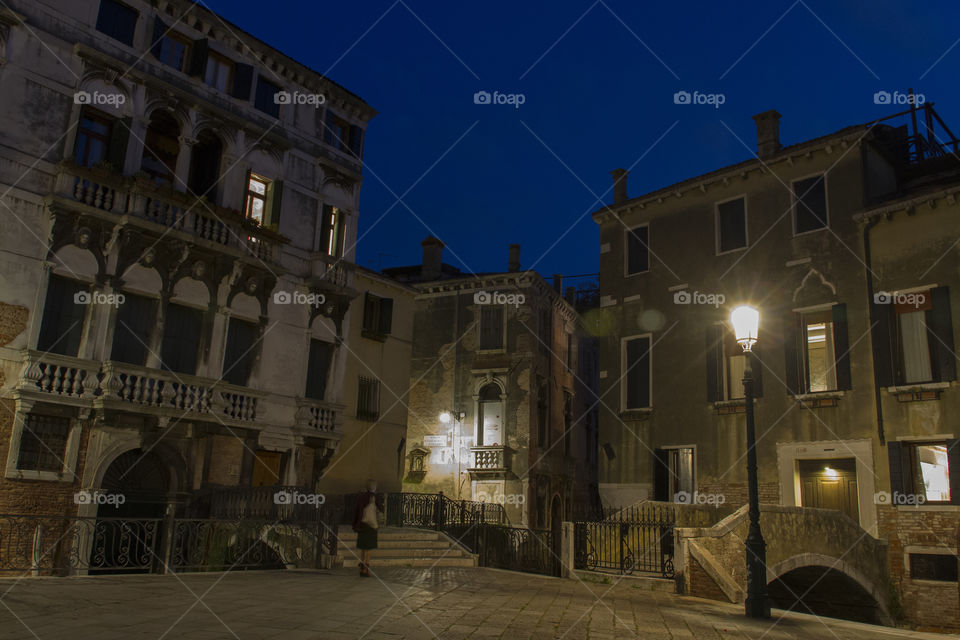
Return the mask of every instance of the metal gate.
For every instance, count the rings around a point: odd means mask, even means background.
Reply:
[[[614,570],[621,574],[631,574],[635,572],[655,573],[669,579],[675,575],[673,565],[675,513],[671,507],[646,505],[619,513],[613,518],[596,522],[576,522],[574,526],[575,568],[593,570]]]

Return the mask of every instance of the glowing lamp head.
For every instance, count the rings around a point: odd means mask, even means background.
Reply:
[[[450,422],[452,417],[451,416],[450,412],[446,411],[443,411],[439,416],[440,423],[447,424]]]
[[[730,316],[730,322],[733,327],[736,340],[742,347],[745,352],[749,352],[757,341],[759,321],[759,312],[756,308],[746,305],[742,305],[733,309]]]

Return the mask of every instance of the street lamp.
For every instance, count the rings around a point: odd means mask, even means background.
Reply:
[[[457,499],[460,499],[462,483],[460,479],[461,471],[461,455],[462,433],[462,422],[465,417],[465,412],[454,410],[443,410],[438,417],[439,421],[443,424],[448,424],[453,420],[456,425],[456,432],[453,438],[454,452],[457,462],[457,473],[454,479],[454,483]]]
[[[745,362],[743,383],[745,395],[747,450],[748,498],[749,506],[749,532],[745,543],[747,582],[747,595],[745,603],[745,612],[747,616],[755,618],[770,618],[770,609],[767,597],[766,582],[765,543],[760,529],[759,518],[758,474],[753,402],[754,398],[753,362],[754,356],[752,349],[758,338],[759,314],[757,309],[746,305],[733,308],[730,317],[736,340],[744,350]]]

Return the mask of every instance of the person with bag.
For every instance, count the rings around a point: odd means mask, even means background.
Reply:
[[[370,550],[377,548],[378,538],[378,513],[383,511],[382,496],[376,492],[377,486],[376,480],[370,479],[367,483],[367,491],[360,493],[356,502],[355,511],[352,528],[357,534],[357,547],[360,551],[360,560],[359,567],[361,576],[369,577]]]

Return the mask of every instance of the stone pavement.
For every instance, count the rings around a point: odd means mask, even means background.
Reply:
[[[90,578],[48,578],[0,579],[0,640],[24,639],[39,640],[127,640],[144,638],[321,640],[362,638],[371,640],[491,638],[526,639],[705,638],[716,639],[757,638],[877,639],[957,637],[925,634],[779,612],[769,621],[745,620],[740,607],[636,588],[641,582],[611,579],[611,584],[566,580],[478,568],[417,568],[387,567],[376,570],[377,578],[358,578],[355,570],[243,572],[170,576],[110,576]]]

